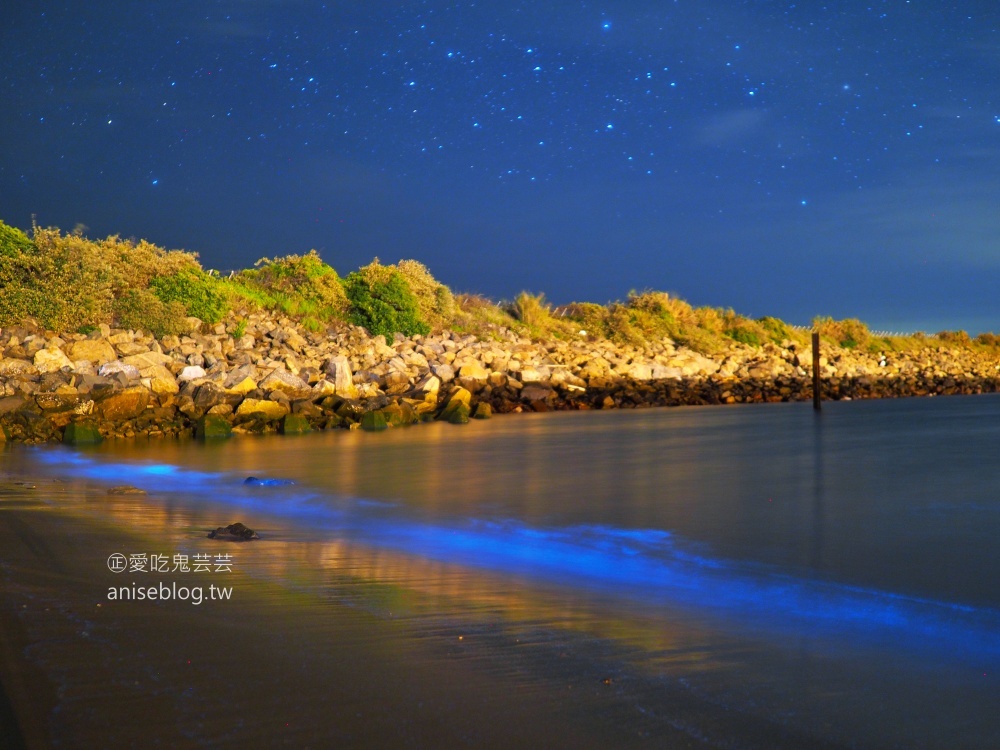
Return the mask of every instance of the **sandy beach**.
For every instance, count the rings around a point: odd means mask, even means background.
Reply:
[[[0,500],[0,556],[3,584],[0,596],[0,677],[4,691],[0,703],[0,735],[6,748],[87,747],[373,747],[614,747],[643,739],[610,728],[609,713],[630,712],[598,678],[553,670],[547,690],[519,688],[516,659],[504,667],[491,657],[469,656],[463,639],[448,634],[419,643],[404,637],[402,624],[233,573],[226,581],[234,590],[230,601],[205,601],[200,605],[176,601],[108,601],[108,587],[121,582],[106,567],[111,552],[170,546],[83,513],[66,512],[43,500],[60,492],[57,484],[40,479],[28,485],[8,483]],[[191,582],[178,573],[157,576],[168,587]],[[669,747],[698,747],[692,739],[677,731]],[[486,650],[503,650],[496,642]]]

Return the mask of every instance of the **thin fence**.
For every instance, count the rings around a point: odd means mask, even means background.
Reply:
[[[903,332],[883,330],[869,330],[869,335],[875,338],[905,338],[914,336],[916,332]],[[803,332],[810,332],[815,329],[811,326],[806,326],[790,324],[787,326],[793,330]]]

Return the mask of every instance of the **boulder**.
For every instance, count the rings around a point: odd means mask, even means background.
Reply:
[[[430,366],[431,372],[439,379],[441,383],[447,383],[455,379],[455,370],[450,364],[438,364]]]
[[[492,409],[489,403],[483,402],[478,403],[472,416],[475,419],[479,419],[483,420],[492,418]]]
[[[219,404],[227,404],[234,405],[240,401],[239,395],[233,394],[220,386],[212,382],[204,382],[194,390],[193,397],[194,405],[199,412],[207,412]]]
[[[56,372],[64,367],[73,368],[73,363],[61,349],[57,348],[40,349],[35,353],[33,362],[36,369],[41,373]]]
[[[128,341],[114,345],[119,357],[126,357],[138,354],[148,353],[149,349],[148,345],[141,343],[132,341]]]
[[[285,415],[281,423],[280,432],[285,435],[300,434],[304,434],[312,431],[312,428],[308,420],[300,414],[291,413]]]
[[[130,365],[118,360],[114,360],[101,366],[98,371],[98,375],[106,378],[118,374],[122,374],[129,380],[138,380],[140,376],[139,368],[134,365]]]
[[[66,426],[63,436],[63,442],[69,445],[90,444],[100,443],[103,439],[95,422],[86,419],[86,421],[72,422]]]
[[[165,366],[173,361],[171,357],[160,352],[146,351],[125,357],[121,360],[124,364],[133,366],[142,371],[143,369],[155,366]]]
[[[416,383],[411,392],[413,396],[422,398],[426,400],[436,401],[438,396],[442,381],[435,375],[431,374],[427,374]]]
[[[525,384],[532,383],[537,383],[547,381],[551,376],[551,372],[549,368],[545,366],[540,366],[536,367],[528,365],[524,365],[520,371],[520,381]]]
[[[74,360],[86,360],[99,366],[118,358],[113,347],[109,342],[103,339],[87,339],[74,342],[68,347],[68,356]]]
[[[388,425],[393,427],[402,426],[413,424],[417,421],[417,414],[409,404],[403,403],[392,403],[384,407],[380,410],[385,418]]]
[[[641,363],[634,363],[628,367],[626,372],[627,376],[635,380],[645,381],[653,378],[653,367],[647,363],[639,362]]]
[[[97,403],[97,409],[103,419],[112,422],[122,422],[139,416],[147,408],[151,392],[142,386],[133,386],[107,396]]]
[[[241,416],[260,415],[267,421],[271,421],[282,419],[289,411],[288,407],[280,403],[269,400],[245,398],[236,409],[236,415]]]
[[[369,411],[364,414],[361,419],[361,429],[368,431],[381,431],[387,429],[388,425],[385,415],[380,411]]]
[[[183,382],[200,379],[206,377],[207,374],[203,367],[190,365],[183,368],[177,376],[178,381]]]
[[[84,359],[99,366],[118,359],[113,346],[103,339],[85,339],[81,341],[75,341],[69,345],[69,355],[72,360]]]
[[[244,395],[252,391],[257,389],[257,382],[259,375],[256,366],[251,363],[247,363],[230,371],[223,382],[223,387],[231,393],[235,394]]]
[[[452,422],[456,422],[456,415],[462,411],[464,414],[464,422],[467,422],[471,412],[471,402],[472,394],[466,389],[458,386],[451,394],[446,404],[438,416],[438,419]],[[458,423],[463,423],[462,418],[458,418]]]
[[[324,378],[315,384],[312,388],[312,398],[317,400],[323,398],[337,394],[334,382]]]
[[[229,541],[235,541],[239,542],[259,539],[259,535],[253,530],[238,522],[224,527],[219,527],[213,530],[208,533],[208,538]]]
[[[470,420],[470,410],[469,406],[463,403],[459,403],[452,409],[448,410],[447,415],[448,416],[442,417],[452,424],[467,424]]]
[[[158,395],[170,393],[178,393],[179,387],[173,375],[166,367],[160,366],[151,366],[145,368],[140,371],[140,375],[144,385]]]
[[[456,379],[457,383],[468,390],[473,393],[478,393],[486,384],[491,373],[474,360],[468,360],[459,369]]]
[[[365,411],[364,404],[356,399],[343,399],[335,404],[329,404],[337,416],[343,419],[359,420]]]
[[[260,389],[268,393],[277,390],[290,395],[306,395],[311,393],[311,388],[308,383],[285,369],[274,369],[259,385]]]
[[[556,395],[552,388],[535,383],[532,383],[524,386],[520,393],[520,400],[531,403],[542,403],[549,405],[555,399]]]
[[[212,439],[229,438],[232,434],[232,428],[228,421],[222,416],[215,414],[206,414],[197,420],[195,428],[195,436],[202,440]]]
[[[358,394],[353,382],[353,378],[349,361],[346,356],[337,356],[331,358],[324,363],[323,370],[329,380],[334,383],[336,394],[349,399],[357,398]]]
[[[171,352],[176,349],[180,348],[180,340],[178,336],[171,334],[163,336],[160,340],[160,344],[163,350],[167,352]]]
[[[50,411],[57,412],[74,410],[79,402],[79,396],[75,389],[69,389],[62,392],[58,391],[54,392],[38,392],[35,396],[35,402],[42,411]]]
[[[673,367],[660,364],[653,364],[651,374],[653,380],[673,379],[678,380],[683,379],[683,371],[678,367]]]
[[[385,375],[385,389],[388,393],[399,394],[408,390],[410,384],[408,374],[404,371],[392,370]]]
[[[27,402],[25,398],[18,396],[7,396],[9,397],[0,398],[0,415],[11,413],[20,410]]]
[[[478,361],[470,360],[461,366],[458,372],[458,377],[469,379],[482,383],[486,382],[490,373]]]

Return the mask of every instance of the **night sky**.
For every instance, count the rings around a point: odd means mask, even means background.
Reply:
[[[545,292],[552,302],[615,300],[647,287],[674,292],[689,301],[806,324],[815,314],[862,318],[877,329],[1000,331],[1000,3],[918,0],[799,2],[684,0],[416,2],[279,0],[42,2],[15,0],[0,6],[0,219],[17,226],[85,224],[90,237],[120,234],[199,252],[206,268],[240,269],[260,258],[315,249],[343,275],[377,256],[384,262],[416,257],[453,289],[509,299],[523,289]]]

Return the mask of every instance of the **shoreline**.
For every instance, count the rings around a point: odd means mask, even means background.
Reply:
[[[187,334],[155,337],[146,332],[102,327],[88,334],[59,334],[30,325],[0,329],[0,441],[90,443],[110,438],[195,436],[207,439],[265,432],[292,434],[335,428],[378,430],[437,419],[458,423],[499,413],[797,401],[812,400],[812,353],[800,341],[754,346],[736,342],[711,357],[665,340],[641,348],[593,339],[533,341],[502,328],[491,341],[451,331],[405,337],[398,333],[392,342],[349,324],[314,332],[287,318],[242,311],[213,326],[190,317]],[[904,352],[867,352],[826,345],[820,355],[824,400],[840,400],[987,393],[1000,391],[1000,353],[945,345]]]
[[[281,583],[238,572],[226,580],[234,592],[227,602],[105,601],[108,583],[127,583],[106,569],[107,552],[189,545],[221,549],[175,528],[154,536],[150,526],[141,531],[39,498],[60,492],[57,483],[39,479],[34,500],[13,491],[0,496],[0,581],[0,626],[19,637],[0,642],[0,679],[10,698],[12,729],[0,734],[14,748],[164,745],[171,747],[313,746],[396,747],[412,744],[447,747],[571,746],[585,748],[647,744],[596,717],[612,705],[627,713],[628,707],[599,688],[566,692],[564,665],[542,659],[538,678],[550,688],[541,694],[520,692],[517,676],[490,665],[517,644],[470,645],[458,653],[450,632],[433,639],[414,638],[406,622],[299,592]],[[267,541],[252,546],[222,547],[241,556],[237,570],[251,567],[251,556],[266,554]],[[700,748],[701,742],[664,723],[654,730],[662,739]],[[178,573],[160,577],[191,582]]]
[[[179,515],[151,514],[148,499],[110,497],[102,486],[38,477],[32,490],[15,488],[7,472],[0,480],[0,626],[16,625],[22,636],[14,650],[0,649],[0,676],[12,699],[12,712],[23,730],[17,737],[26,748],[111,746],[230,747],[289,745],[299,747],[607,747],[715,747],[712,738],[747,738],[751,744],[778,748],[839,746],[769,719],[725,711],[682,686],[646,677],[618,659],[614,648],[589,651],[592,635],[539,635],[529,648],[516,639],[523,631],[501,627],[495,617],[443,619],[429,630],[402,611],[386,610],[380,587],[328,579],[307,563],[322,551],[322,543],[291,528],[272,528],[271,541],[219,547],[201,532],[219,512],[196,506]],[[225,602],[112,601],[105,596],[109,585],[130,583],[107,569],[108,551],[127,553],[141,549],[153,552],[220,550],[234,554],[233,595]],[[158,575],[165,582],[192,583],[180,573]],[[367,590],[379,607],[357,606]],[[258,572],[267,565],[282,571],[276,579]],[[30,673],[33,680],[9,681],[9,676]],[[109,517],[108,502],[122,510]],[[651,713],[636,706],[664,706]],[[387,564],[379,552],[376,565]]]

